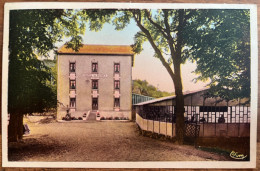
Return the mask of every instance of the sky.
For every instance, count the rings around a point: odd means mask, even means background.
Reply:
[[[161,91],[174,92],[174,87],[173,82],[171,78],[166,70],[163,66],[158,58],[153,57],[154,53],[154,49],[150,46],[149,42],[144,42],[144,50],[139,54],[135,56],[134,66],[132,69],[132,79],[138,79],[145,80],[156,87]],[[91,44],[114,45],[130,45],[134,43],[134,35],[139,29],[133,21],[123,30],[119,31],[114,30],[114,26],[111,24],[105,24],[102,30],[97,32],[91,31],[87,28],[84,36],[83,37],[83,44]],[[196,65],[189,62],[185,63],[187,64],[182,65],[182,71],[183,91],[192,91],[202,89],[207,83],[200,82],[194,83],[192,80],[197,77],[192,71],[195,71]],[[65,43],[63,42],[57,44],[58,47],[62,46]]]

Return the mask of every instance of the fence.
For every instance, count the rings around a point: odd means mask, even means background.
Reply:
[[[200,128],[199,136],[208,137],[224,136],[235,137],[249,137],[250,133],[250,107],[246,106],[185,106],[185,123],[193,123],[198,124]],[[176,116],[174,112],[176,107],[172,106],[139,106],[136,108],[136,112],[139,118],[135,118],[137,123],[142,129],[142,127],[146,130],[161,134],[168,135],[169,129],[173,132],[169,136],[175,136],[175,128]]]
[[[250,123],[250,107],[246,106],[192,106],[185,106],[185,118],[187,122],[193,122],[214,123]],[[176,107],[172,106],[138,106],[137,111],[143,118],[148,119],[160,121],[164,121],[166,120],[170,122],[174,122],[175,123],[176,118],[174,112]]]

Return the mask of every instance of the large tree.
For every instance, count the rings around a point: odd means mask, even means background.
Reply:
[[[55,107],[57,103],[55,96],[56,94],[48,82],[50,81],[51,77],[50,69],[44,65],[43,61],[39,60],[39,56],[43,57],[47,57],[49,51],[55,49],[55,42],[60,41],[64,35],[72,38],[67,44],[68,46],[76,49],[81,46],[76,43],[81,42],[80,34],[84,33],[85,27],[79,22],[80,20],[77,11],[69,10],[10,10],[10,17],[9,48],[8,101],[8,112],[10,115],[10,119],[8,129],[8,137],[9,141],[16,141],[22,138],[23,132],[23,115],[28,113],[37,112],[41,112],[49,108]]]
[[[210,89],[207,96],[214,97],[220,97],[224,100],[229,101],[229,100],[247,98],[249,103],[250,98],[250,22],[250,10],[229,10],[208,10],[204,12],[205,17],[209,15],[207,24],[205,23],[201,23],[203,15],[198,16],[196,20],[189,24],[191,29],[186,30],[185,36],[186,34],[185,40],[190,48],[191,59],[197,63],[197,67],[195,73],[199,75],[195,80],[209,80]],[[197,31],[191,30],[199,26],[198,25],[204,26]]]
[[[46,66],[43,61],[39,60],[39,56],[47,58],[50,51],[53,50],[57,50],[55,43],[63,40],[64,36],[70,39],[65,43],[67,48],[71,48],[77,52],[82,45],[82,36],[85,32],[87,22],[91,23],[89,28],[92,30],[96,30],[101,29],[104,23],[108,21],[115,12],[115,10],[106,11],[104,14],[102,10],[60,10],[38,9],[36,10],[10,10],[9,55],[9,69],[8,92],[8,112],[10,115],[10,120],[8,128],[8,137],[9,141],[16,141],[22,138],[23,132],[23,115],[28,113],[37,112],[41,112],[49,108],[56,107],[57,103],[55,95],[56,95],[55,85],[50,84],[52,78],[56,79],[55,72],[55,68],[51,69]]]
[[[159,59],[173,80],[176,97],[176,108],[175,112],[176,116],[176,136],[178,144],[183,144],[184,132],[184,105],[183,88],[181,70],[181,65],[188,60],[198,63],[198,66],[195,72],[202,75],[196,79],[201,80],[210,79],[210,85],[217,94],[211,93],[210,96],[220,96],[226,99],[233,99],[241,96],[248,97],[250,89],[249,72],[250,61],[249,42],[249,10],[213,10],[181,9],[171,10],[167,9],[153,10],[143,9],[145,10],[133,9],[118,12],[114,20],[114,24],[118,30],[123,29],[133,18],[140,30],[135,36],[135,43],[132,47],[137,54],[143,50],[142,46],[144,42],[148,41],[154,50],[154,56]],[[224,93],[229,90],[229,94]]]

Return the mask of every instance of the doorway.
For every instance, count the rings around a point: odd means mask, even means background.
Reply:
[[[92,98],[92,110],[98,110],[98,98]]]

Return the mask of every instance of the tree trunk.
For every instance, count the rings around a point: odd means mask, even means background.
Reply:
[[[183,37],[182,32],[184,25],[183,21],[184,19],[184,10],[179,10],[178,14],[179,14],[178,18],[179,22],[177,29],[178,30],[177,37],[176,54],[172,54],[174,69],[175,76],[173,79],[175,88],[176,98],[176,137],[177,141],[179,144],[183,144],[184,140],[185,129],[184,120],[184,111],[185,113],[184,105],[183,88],[181,74],[181,68],[183,41]],[[174,55],[176,55],[175,57],[174,59]]]
[[[182,81],[180,76],[176,78],[175,77],[174,81],[176,97],[176,108],[175,112],[176,118],[176,139],[178,144],[183,144],[184,140],[185,129],[184,120],[184,111],[185,113],[184,104],[184,99],[182,89]]]
[[[23,116],[22,114],[12,113],[14,114],[10,114],[10,118],[8,128],[8,141],[11,142],[16,142],[21,139],[22,139],[23,133]]]

